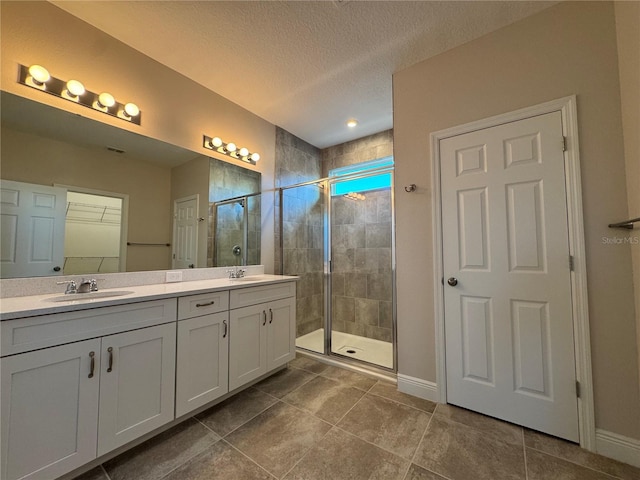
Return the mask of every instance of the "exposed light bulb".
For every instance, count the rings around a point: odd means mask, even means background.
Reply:
[[[236,151],[237,149],[237,147],[235,143],[231,142],[226,145],[226,150],[231,153]]]
[[[29,73],[36,84],[41,85],[47,82],[51,77],[47,69],[39,65],[31,65],[28,70]]]
[[[249,154],[249,152],[247,148],[243,147],[239,149],[239,156],[243,157],[247,157]]]
[[[67,92],[71,95],[76,97],[79,96],[83,95],[85,93],[85,89],[84,85],[80,82],[76,80],[69,80],[66,84]]]
[[[215,138],[211,139],[211,145],[216,148],[219,148],[221,145],[222,147],[223,141],[218,137],[213,137]]]
[[[347,121],[346,124],[349,128],[353,128],[357,126],[358,125],[358,121],[355,119],[351,119]]]
[[[106,92],[104,92],[99,94],[98,99],[99,104],[103,107],[109,108],[116,104],[114,97],[110,94]]]
[[[260,156],[259,154],[254,152],[254,153],[251,154],[250,159],[255,162],[256,162],[260,160]]]
[[[138,116],[140,112],[139,108],[136,104],[132,103],[127,103],[124,107],[124,111],[127,116],[130,117],[134,117]]]

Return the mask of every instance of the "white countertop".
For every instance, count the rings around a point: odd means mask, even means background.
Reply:
[[[90,298],[92,294],[69,294],[69,301],[54,301],[50,299],[62,297],[63,293],[51,293],[39,295],[5,298],[0,299],[0,321],[33,316],[67,312],[116,305],[169,298],[187,295],[243,288],[264,284],[296,281],[299,277],[263,274],[249,276],[239,279],[210,279],[184,282],[166,283],[137,286],[127,286],[102,290],[98,292],[121,291],[128,291],[133,292],[126,295],[102,298]]]

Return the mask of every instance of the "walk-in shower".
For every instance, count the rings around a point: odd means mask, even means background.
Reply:
[[[261,234],[260,225],[260,208],[261,198],[259,193],[222,200],[213,203],[213,234],[209,237],[211,252],[212,266],[254,265],[260,263],[260,238]]]
[[[393,192],[393,163],[391,157],[381,160],[334,170],[326,179],[280,188],[280,234],[282,273],[301,277],[298,285],[296,346],[317,353],[354,359],[395,371],[394,245]]]

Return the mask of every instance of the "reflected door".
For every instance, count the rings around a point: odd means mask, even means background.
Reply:
[[[174,202],[174,246],[172,268],[176,269],[195,268],[197,261],[198,221],[198,195],[179,199]]]
[[[445,315],[447,399],[450,403],[577,442],[578,426],[565,182],[562,121],[560,111],[441,140],[440,147],[445,288]]]

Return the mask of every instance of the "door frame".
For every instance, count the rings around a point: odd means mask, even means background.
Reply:
[[[176,240],[177,232],[176,228],[177,214],[177,204],[183,202],[193,200],[196,202],[196,210],[195,214],[196,222],[195,249],[195,264],[197,268],[198,259],[199,233],[200,229],[199,226],[200,222],[199,218],[199,194],[196,193],[185,197],[174,199],[173,203],[172,218],[172,238],[171,261],[171,268],[175,269],[176,258],[175,257],[177,243]]]
[[[431,184],[433,195],[432,210],[434,281],[434,305],[436,344],[436,380],[438,388],[438,400],[443,403],[447,402],[446,387],[445,333],[444,306],[442,220],[442,203],[440,157],[440,140],[552,112],[561,112],[562,126],[566,144],[564,155],[566,177],[565,179],[568,214],[569,252],[573,259],[573,268],[571,272],[572,306],[572,316],[575,348],[576,380],[580,386],[580,395],[577,400],[580,446],[588,450],[595,451],[595,422],[591,358],[583,216],[576,96],[572,95],[533,106],[430,133],[431,155]]]

